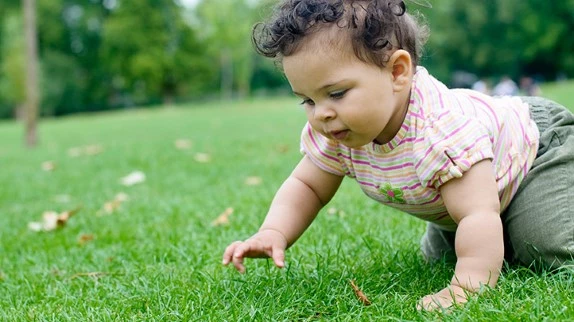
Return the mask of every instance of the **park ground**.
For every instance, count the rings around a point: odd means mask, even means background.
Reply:
[[[565,268],[555,272],[536,272],[522,267],[506,267],[495,290],[489,290],[465,306],[446,313],[420,313],[414,307],[420,297],[444,287],[451,275],[451,267],[443,263],[428,266],[418,253],[418,241],[425,223],[370,201],[350,179],[345,181],[340,191],[296,245],[287,252],[287,267],[279,271],[267,260],[247,260],[248,272],[244,276],[221,264],[221,252],[230,241],[245,238],[256,231],[277,188],[299,159],[298,139],[305,117],[294,98],[276,98],[227,103],[202,103],[166,108],[136,109],[118,112],[79,115],[41,121],[39,147],[32,150],[22,147],[22,125],[5,121],[0,123],[0,321],[223,321],[400,320],[491,321],[572,320],[574,316],[574,269]],[[543,93],[574,110],[574,82],[544,86]],[[351,279],[372,304],[367,306],[356,296]]]

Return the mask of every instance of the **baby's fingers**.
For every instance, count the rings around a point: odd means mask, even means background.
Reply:
[[[245,273],[245,268],[243,264],[244,257],[245,257],[247,253],[249,257],[253,257],[254,254],[250,254],[257,251],[252,243],[247,242],[243,242],[238,245],[235,249],[232,255],[232,260],[233,264],[237,270],[241,273]]]
[[[238,245],[239,245],[243,242],[241,241],[235,241],[226,248],[224,252],[223,257],[222,264],[224,265],[228,265],[232,260],[233,255]]]
[[[274,262],[277,267],[282,268],[285,266],[284,260],[285,256],[285,252],[283,248],[278,247],[274,246],[272,249],[272,258]]]

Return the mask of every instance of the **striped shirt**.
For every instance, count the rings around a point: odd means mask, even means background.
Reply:
[[[434,78],[423,67],[418,67],[414,76],[407,113],[401,128],[391,141],[382,145],[371,143],[359,148],[349,148],[316,132],[307,122],[301,137],[301,150],[321,169],[334,174],[354,178],[368,196],[382,203],[427,221],[433,222],[447,230],[456,230],[456,224],[448,214],[439,191],[441,185],[453,178],[459,178],[475,164],[484,159],[492,160],[502,211],[508,206],[518,187],[532,165],[538,149],[539,134],[537,126],[530,116],[529,106],[516,97],[492,97],[466,89],[450,89]]]

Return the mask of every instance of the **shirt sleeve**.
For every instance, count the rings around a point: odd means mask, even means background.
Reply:
[[[433,115],[426,119],[423,127],[414,144],[415,168],[423,186],[438,188],[445,183],[454,178],[459,178],[475,164],[485,159],[493,159],[493,147],[489,131],[478,121],[470,117],[454,113],[450,111],[443,111],[438,115]]]
[[[344,176],[349,173],[343,161],[341,162],[338,144],[337,142],[330,140],[314,130],[312,128],[308,122],[304,128],[301,135],[300,148],[301,153],[307,155],[314,164],[325,171],[340,176]]]

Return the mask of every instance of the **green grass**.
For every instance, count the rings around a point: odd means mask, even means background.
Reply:
[[[574,81],[570,80],[571,81],[567,81],[556,83],[546,83],[541,86],[542,96],[547,97],[556,101],[557,102],[562,104],[574,111]]]
[[[247,260],[248,274],[242,275],[220,264],[223,248],[232,241],[245,238],[256,231],[276,190],[299,159],[298,137],[305,118],[294,99],[277,99],[228,104],[209,104],[168,109],[135,110],[115,113],[77,116],[43,121],[40,127],[41,146],[33,151],[21,147],[21,126],[12,122],[0,123],[0,321],[210,321],[421,320],[470,321],[571,320],[574,316],[574,274],[567,270],[557,274],[534,273],[524,268],[505,269],[497,289],[448,314],[416,312],[415,305],[420,297],[444,287],[451,277],[452,268],[445,264],[426,265],[418,253],[418,242],[425,223],[370,201],[351,180],[346,180],[330,206],[339,210],[334,216],[324,211],[297,244],[287,252],[287,268],[278,271],[268,260]],[[27,227],[28,222],[38,220],[45,210],[65,211],[78,206],[83,208],[61,230],[44,233],[31,232]],[[98,210],[118,192],[126,192],[131,198],[110,216],[97,216]],[[105,151],[95,156],[69,157],[68,148],[100,143]],[[119,179],[135,169],[148,175],[145,183],[130,187],[119,185]],[[374,304],[366,307],[357,300],[348,282],[353,279]],[[210,223],[229,206],[235,208],[227,226],[214,226]],[[174,140],[186,137],[194,142],[192,148],[184,151],[174,148]],[[259,186],[246,186],[243,181],[250,176],[259,176],[264,180]],[[48,160],[54,161],[57,167],[53,172],[41,171],[40,164]],[[195,162],[194,155],[200,152],[212,155],[210,163]],[[96,239],[83,244],[77,241],[82,234],[93,234]],[[70,200],[62,203],[60,195],[68,195]],[[103,273],[91,277],[85,273]]]

